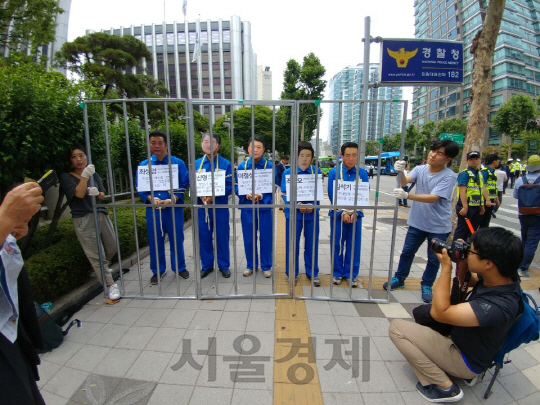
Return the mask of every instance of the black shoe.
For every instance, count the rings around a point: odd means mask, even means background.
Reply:
[[[212,267],[211,269],[203,270],[201,273],[201,279],[203,279],[207,277],[210,273],[214,271],[214,270]]]
[[[220,269],[220,273],[221,272],[223,277],[226,278],[230,278],[231,274],[229,269]]]
[[[129,273],[130,269],[128,268],[124,268],[126,269],[122,269],[122,274],[124,274]]]
[[[493,211],[491,214],[493,218],[496,218],[496,215]]]
[[[182,271],[178,273],[180,277],[184,279],[188,279],[189,277],[189,271],[188,271],[184,269],[183,271],[182,269]]]
[[[438,403],[457,402],[463,397],[463,393],[458,386],[454,383],[451,387],[449,391],[445,391],[441,388],[434,384],[430,384],[423,387],[420,382],[417,381],[416,388],[420,395],[425,399],[430,402]]]
[[[157,285],[158,283],[158,279],[157,274],[154,274],[151,278],[150,282],[151,282],[152,285]],[[165,272],[161,272],[163,273],[160,273],[160,279],[163,279]]]

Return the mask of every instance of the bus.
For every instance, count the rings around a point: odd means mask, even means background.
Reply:
[[[394,164],[399,158],[401,156],[399,151],[393,151],[389,152],[381,152],[381,175],[389,174],[390,175],[397,175],[397,174],[394,168]],[[374,174],[377,174],[378,170],[378,156],[365,156],[365,166],[367,171],[370,164],[374,165]],[[407,155],[404,155],[403,160],[407,161],[408,159]]]
[[[331,168],[331,163],[335,161],[333,156],[328,156],[326,157],[319,157],[318,160],[318,166],[323,174],[323,176],[327,176],[329,171]]]

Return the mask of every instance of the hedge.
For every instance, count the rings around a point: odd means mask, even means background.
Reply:
[[[77,288],[89,280],[89,275],[92,270],[89,262],[76,237],[71,218],[60,221],[50,246],[44,247],[48,229],[47,225],[38,228],[34,236],[30,250],[36,253],[24,261],[31,281],[34,299],[38,302],[53,301]],[[117,230],[122,258],[126,258],[135,252],[135,239],[132,209],[117,209]],[[148,241],[145,214],[145,207],[136,208],[138,242],[140,247],[148,245]]]

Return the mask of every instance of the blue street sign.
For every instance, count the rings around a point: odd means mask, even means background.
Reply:
[[[433,83],[437,85],[446,84],[461,85],[463,81],[463,43],[454,41],[405,39],[390,39],[382,41],[381,56],[381,74],[380,81],[382,85],[425,84]]]

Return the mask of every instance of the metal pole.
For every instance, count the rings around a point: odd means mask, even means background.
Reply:
[[[360,167],[365,167],[365,147],[367,136],[368,119],[367,115],[368,109],[368,105],[365,101],[369,98],[369,75],[370,53],[370,17],[366,16],[364,22],[365,31],[364,36],[364,54],[362,80],[362,101],[363,99],[361,114],[361,128],[359,136],[359,161]]]

